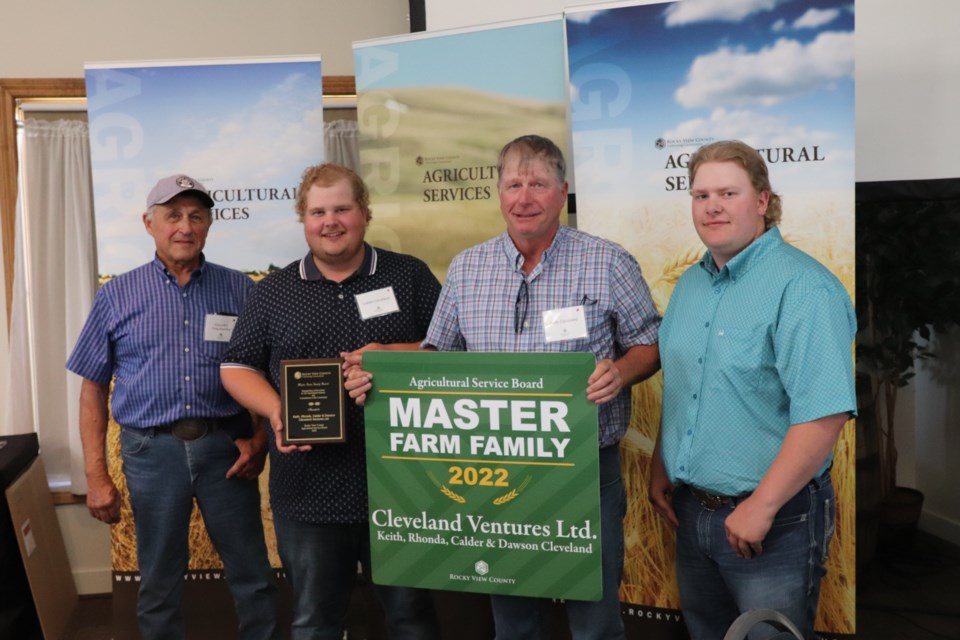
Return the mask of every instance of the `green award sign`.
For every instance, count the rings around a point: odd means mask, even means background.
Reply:
[[[365,352],[363,367],[374,375],[374,390],[368,394],[365,411],[372,568],[375,583],[460,591],[599,601],[601,590],[597,407],[586,399],[587,380],[596,364],[590,353]]]

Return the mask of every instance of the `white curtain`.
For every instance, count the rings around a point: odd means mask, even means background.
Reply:
[[[360,170],[359,147],[359,134],[357,120],[335,120],[325,123],[324,128],[325,160],[342,165],[359,174]]]
[[[79,378],[63,367],[90,309],[97,285],[92,188],[87,124],[76,120],[42,121],[26,120],[21,155],[21,175],[16,224],[16,251],[11,323],[9,395],[1,428],[12,434],[37,431],[48,477],[53,488],[80,494],[87,492],[79,434]]]

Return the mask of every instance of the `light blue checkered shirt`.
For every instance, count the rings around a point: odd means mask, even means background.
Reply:
[[[659,336],[664,383],[661,447],[666,470],[673,483],[685,483],[723,495],[738,495],[754,490],[776,456],[790,426],[843,412],[854,412],[856,407],[851,346],[856,332],[856,317],[850,298],[839,281],[824,266],[800,250],[784,243],[778,229],[773,227],[717,271],[710,252],[681,276],[672,294]]]
[[[636,260],[617,244],[561,225],[552,244],[544,253],[540,263],[526,277],[522,269],[523,259],[506,233],[462,252],[452,262],[424,343],[442,351],[565,352],[591,352],[599,359],[621,357],[630,347],[656,344],[660,319]],[[584,305],[589,337],[568,341],[546,343],[542,320],[543,311]],[[630,389],[625,389],[613,400],[598,407],[600,447],[616,444],[627,430],[630,416]],[[528,281],[529,306],[523,331],[515,333],[515,307],[519,289],[524,278]]]
[[[111,405],[114,418],[123,427],[142,428],[164,424],[186,417],[225,417],[243,410],[225,391],[220,380],[220,363],[228,342],[204,340],[204,325],[207,314],[238,315],[254,282],[240,272],[204,261],[182,289],[156,257],[152,262],[110,280],[98,291],[91,311],[67,364],[68,370],[100,384],[108,384],[115,375],[115,385]]]

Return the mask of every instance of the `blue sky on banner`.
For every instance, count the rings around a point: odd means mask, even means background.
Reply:
[[[119,274],[148,260],[154,245],[140,221],[146,195],[157,179],[180,171],[202,181],[225,211],[212,228],[205,253],[210,260],[239,269],[263,270],[271,263],[285,265],[307,251],[291,199],[251,200],[244,194],[238,197],[236,189],[296,189],[302,169],[323,159],[323,123],[321,67],[319,59],[300,59],[225,60],[221,63],[184,61],[125,65],[92,65],[86,69],[87,84],[100,90],[88,90],[98,243],[99,271],[103,274]],[[118,144],[122,153],[110,152]]]
[[[125,107],[148,126],[143,152],[137,157],[164,175],[177,171],[179,167],[213,164],[224,175],[248,177],[257,182],[282,172],[291,163],[286,157],[287,148],[277,145],[278,139],[284,139],[283,131],[295,127],[306,133],[319,122],[321,131],[311,136],[322,143],[322,88],[318,81],[318,64],[313,63],[251,64],[223,64],[129,68],[118,70],[141,77],[141,93],[123,103]]]
[[[357,76],[358,90],[412,87],[422,87],[426,84],[450,87],[467,86],[471,89],[542,101],[565,100],[564,83],[556,80],[564,54],[563,23],[558,14],[556,18],[510,24],[483,25],[473,30],[452,30],[448,33],[435,32],[422,36],[404,37],[394,43],[382,40],[355,44],[358,62]],[[528,47],[529,42],[536,43],[536,51],[530,51]],[[450,41],[455,44],[452,56]],[[521,66],[523,73],[515,72]]]
[[[659,138],[683,151],[692,151],[699,144],[690,142],[735,137],[759,147],[829,147],[834,170],[818,178],[820,188],[844,188],[853,183],[854,127],[854,22],[853,3],[833,0],[685,0],[677,2],[570,12],[566,14],[574,133],[603,129],[632,128],[632,166],[647,169],[663,164],[664,153],[654,146]],[[634,189],[637,178],[662,191],[662,177],[650,171],[632,171]],[[578,191],[591,178],[577,164]],[[786,181],[801,174],[782,167],[776,173]],[[603,102],[603,118],[596,117],[596,102]],[[780,183],[775,183],[778,189],[805,185]]]

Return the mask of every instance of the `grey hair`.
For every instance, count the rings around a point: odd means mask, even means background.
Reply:
[[[521,155],[523,163],[533,158],[543,159],[554,171],[558,181],[561,185],[565,181],[566,165],[562,152],[553,141],[542,136],[532,134],[519,137],[506,144],[501,150],[498,159],[497,168],[499,185],[502,174],[506,157],[511,151],[518,151]]]

